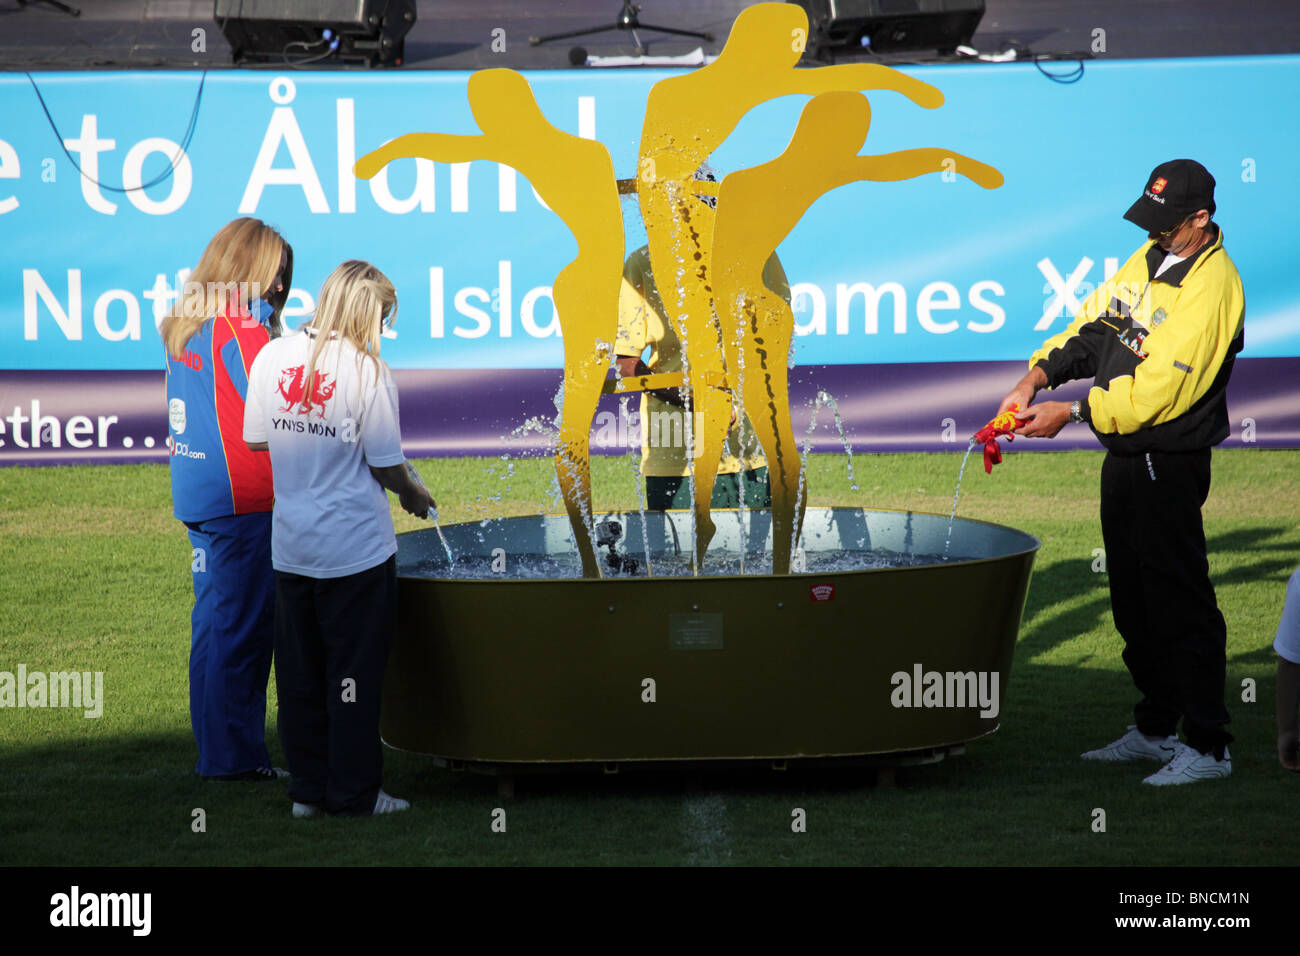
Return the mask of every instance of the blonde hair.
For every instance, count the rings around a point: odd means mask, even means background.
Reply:
[[[337,267],[324,282],[319,295],[317,308],[310,326],[316,332],[314,345],[305,370],[304,383],[305,393],[311,395],[318,360],[323,349],[333,339],[348,340],[357,351],[358,372],[369,358],[378,372],[383,326],[386,320],[389,328],[395,319],[397,299],[394,285],[386,276],[371,264],[358,260],[348,260]]]
[[[258,219],[245,217],[231,221],[212,238],[183,288],[175,305],[161,323],[160,330],[166,350],[175,358],[179,358],[186,344],[207,320],[238,304],[246,304],[256,298],[267,297],[274,309],[270,322],[273,335],[278,335],[281,329],[279,314],[287,297],[292,277],[293,258],[292,249],[276,231]],[[269,294],[280,267],[282,252],[287,260],[281,278],[283,289],[273,294]]]

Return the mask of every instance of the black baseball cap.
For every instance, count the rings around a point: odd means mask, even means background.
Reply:
[[[1150,174],[1142,195],[1123,216],[1148,232],[1165,232],[1201,209],[1206,209],[1212,216],[1215,211],[1214,192],[1215,180],[1204,166],[1192,159],[1177,159],[1158,165]]]

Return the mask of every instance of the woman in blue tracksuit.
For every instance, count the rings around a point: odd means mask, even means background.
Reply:
[[[273,780],[285,773],[272,768],[265,742],[266,691],[273,649],[274,578],[270,548],[273,495],[269,456],[250,451],[241,438],[248,374],[255,356],[280,330],[279,316],[292,278],[292,249],[275,230],[252,218],[240,218],[224,226],[210,242],[160,329],[166,349],[171,484],[175,516],[187,526],[192,547],[191,566],[195,596],[190,657],[190,712],[199,755],[196,771],[205,778],[221,780]]]

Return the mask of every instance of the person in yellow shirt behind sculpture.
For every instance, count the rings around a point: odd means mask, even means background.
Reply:
[[[629,256],[624,267],[619,309],[619,329],[615,349],[621,378],[682,371],[682,345],[669,320],[651,269],[648,246],[642,246]],[[691,509],[689,447],[697,443],[689,398],[678,387],[644,391],[641,406],[642,472],[646,481],[647,510]],[[743,503],[745,507],[771,507],[767,462],[747,418],[733,419],[711,497],[712,508],[739,507]],[[790,301],[789,282],[775,253],[767,261],[763,275],[764,284]]]

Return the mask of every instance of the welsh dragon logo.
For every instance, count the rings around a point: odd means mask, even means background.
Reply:
[[[315,371],[310,395],[307,394],[304,384],[305,366],[302,365],[282,370],[277,385],[278,391],[287,403],[280,411],[302,414],[311,412],[315,407],[318,417],[324,418],[326,405],[334,393],[336,385],[328,375],[319,370]]]

